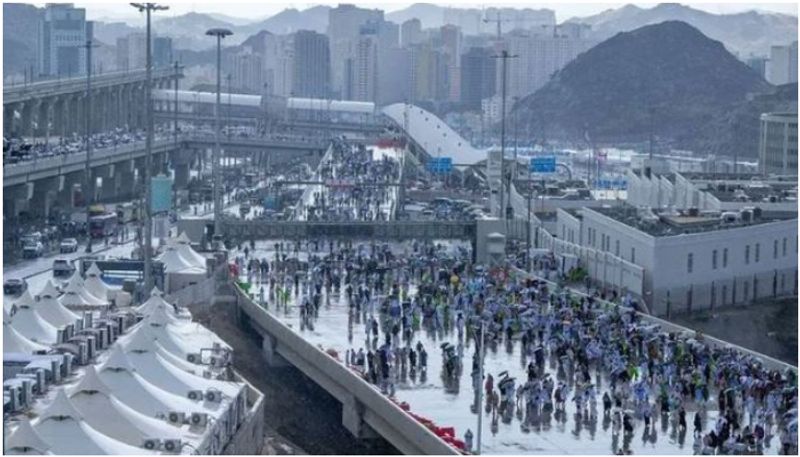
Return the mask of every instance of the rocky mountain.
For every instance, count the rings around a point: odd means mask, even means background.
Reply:
[[[676,20],[688,23],[710,38],[720,41],[732,52],[744,57],[754,54],[764,56],[768,55],[770,46],[777,44],[787,44],[798,39],[797,17],[785,14],[751,11],[732,14],[715,14],[695,9],[684,5],[673,3],[665,3],[649,8],[642,8],[632,5],[627,5],[617,9],[611,9],[589,17],[571,19],[566,22],[579,22],[591,25],[594,35],[600,39],[606,39],[620,32],[629,31],[647,25]]]
[[[767,112],[798,112],[798,83],[793,83],[775,87],[766,92],[753,95],[718,114],[704,131],[697,142],[697,150],[718,155],[733,156],[744,158],[755,159],[758,154],[760,129],[760,114]]]
[[[41,10],[32,5],[17,3],[3,3],[3,71],[4,77],[13,74],[23,74],[30,66],[35,64],[34,60],[36,55],[38,22],[41,15]]]
[[[327,28],[330,7],[321,5],[308,8],[304,10],[299,10],[292,8],[285,9],[277,14],[261,21],[240,27],[239,31],[244,34],[251,35],[265,30],[275,34],[283,34],[292,33],[298,30],[313,30],[319,33],[325,33]]]
[[[538,134],[550,139],[584,141],[587,131],[596,142],[646,142],[652,129],[657,137],[677,147],[692,148],[697,146],[716,118],[747,99],[748,94],[768,91],[771,86],[752,70],[728,52],[720,42],[709,39],[694,27],[680,21],[670,21],[619,34],[601,43],[578,57],[561,70],[543,87],[517,104],[515,111]]]

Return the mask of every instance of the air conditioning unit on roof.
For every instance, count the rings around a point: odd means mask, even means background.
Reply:
[[[167,422],[174,425],[181,425],[185,423],[185,413],[181,412],[174,411],[170,411],[167,415]]]

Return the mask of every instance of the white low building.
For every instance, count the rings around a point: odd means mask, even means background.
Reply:
[[[580,211],[581,218],[566,218],[566,212],[560,211],[556,232],[568,241],[612,255],[644,269],[641,298],[645,300],[651,313],[657,315],[742,304],[777,297],[797,294],[797,213],[763,211],[759,208],[717,213],[690,211],[655,214],[651,209],[626,205],[606,208],[586,208]]]

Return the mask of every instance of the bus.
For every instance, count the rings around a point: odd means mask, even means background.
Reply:
[[[113,236],[116,232],[118,221],[118,216],[114,213],[107,213],[100,215],[91,217],[89,223],[90,236],[93,238],[103,238],[109,236]]]
[[[116,211],[119,222],[123,223],[136,222],[139,218],[139,205],[135,202],[128,202],[116,205]]]

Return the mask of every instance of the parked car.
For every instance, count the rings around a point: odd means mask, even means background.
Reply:
[[[66,238],[61,241],[60,246],[60,253],[64,254],[65,253],[70,253],[77,252],[78,248],[78,241],[74,238]]]
[[[75,271],[74,265],[69,261],[65,259],[55,259],[53,263],[53,277],[58,278],[70,277]]]
[[[7,279],[4,283],[3,288],[4,294],[14,296],[18,296],[22,294],[28,288],[27,282],[23,279]]]
[[[38,241],[28,241],[23,247],[23,257],[28,258],[36,258],[40,257],[43,253],[44,247],[42,243]]]

